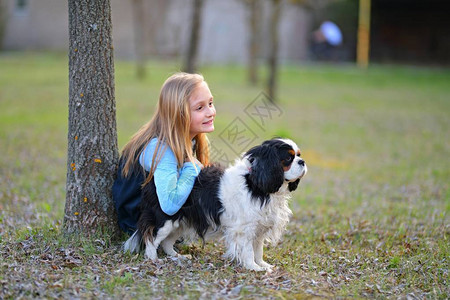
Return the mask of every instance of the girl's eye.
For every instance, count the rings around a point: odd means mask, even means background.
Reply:
[[[213,106],[213,102],[210,102],[209,105],[211,108]]]
[[[196,109],[199,110],[203,109],[202,108],[202,106],[200,106]]]

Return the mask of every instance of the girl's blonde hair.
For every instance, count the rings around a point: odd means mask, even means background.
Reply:
[[[181,167],[186,159],[192,162],[196,161],[193,155],[193,146],[190,137],[190,122],[191,118],[189,100],[194,90],[200,83],[204,82],[203,76],[196,74],[191,74],[180,72],[169,77],[162,86],[158,103],[154,114],[151,120],[142,126],[138,131],[125,146],[121,154],[125,160],[125,164],[123,168],[123,176],[127,177],[135,170],[141,153],[153,137],[158,139],[156,149],[153,155],[151,168],[147,177],[144,182],[145,186],[152,178],[157,165],[161,159],[165,149],[161,149],[163,141],[173,152],[178,162],[178,167]],[[197,159],[204,165],[209,164],[209,153],[208,140],[205,133],[199,133],[195,138],[195,150]]]

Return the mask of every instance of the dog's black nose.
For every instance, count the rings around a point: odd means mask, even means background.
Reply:
[[[299,160],[298,164],[302,166],[306,165],[305,164],[305,161],[303,160]]]

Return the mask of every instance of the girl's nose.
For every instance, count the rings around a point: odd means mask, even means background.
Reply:
[[[216,112],[215,108],[213,105],[212,107],[208,107],[207,114],[207,116],[215,116]]]

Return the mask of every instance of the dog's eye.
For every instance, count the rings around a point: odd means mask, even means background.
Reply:
[[[289,157],[285,160],[288,162],[292,161],[293,157]]]

